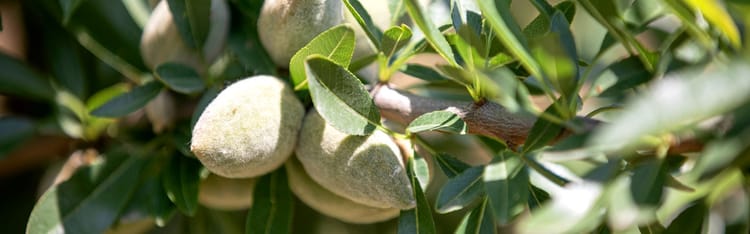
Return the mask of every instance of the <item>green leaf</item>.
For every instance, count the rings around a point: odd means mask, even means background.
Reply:
[[[697,234],[702,233],[704,221],[708,215],[709,210],[704,201],[702,199],[695,202],[694,204],[683,211],[668,225],[666,229],[663,233],[666,234]]]
[[[306,62],[306,67],[312,99],[316,108],[326,122],[340,131],[352,135],[368,135],[379,125],[380,119],[380,115],[378,109],[360,81],[354,75],[344,68],[333,61],[320,55],[312,55]]]
[[[487,1],[476,1],[487,21],[492,27],[502,43],[521,63],[534,77],[543,77],[542,71],[538,63],[534,60],[529,51],[527,43],[522,36],[517,24],[513,19],[510,10],[510,0],[491,0]]]
[[[188,216],[194,216],[198,205],[198,195],[200,180],[201,179],[200,172],[203,167],[202,164],[195,159],[181,156],[180,154],[172,154],[167,168],[162,176],[162,182],[168,197],[177,207],[182,213]]]
[[[39,75],[27,65],[16,59],[9,56],[4,53],[0,53],[0,76],[0,93],[13,95],[21,97],[39,100],[52,100],[54,96],[54,91],[52,87],[46,79]]]
[[[496,233],[496,226],[493,217],[492,209],[487,205],[489,204],[488,200],[485,196],[482,200],[481,205],[473,209],[468,213],[464,217],[455,233],[476,234],[491,234]]]
[[[413,157],[414,163],[411,165],[413,166],[412,170],[414,171],[415,175],[420,183],[421,189],[425,191],[430,182],[431,176],[429,163],[424,156],[419,155],[414,149],[413,153]]]
[[[196,107],[191,118],[191,129],[192,129],[197,121],[198,120],[205,109],[210,103],[218,95],[220,91],[218,87],[212,87],[207,90],[203,95],[196,106]]]
[[[738,29],[730,15],[723,6],[722,3],[716,0],[682,0],[688,5],[694,9],[699,10],[709,23],[710,23],[726,36],[730,43],[735,48],[741,48],[741,43],[740,34]]]
[[[485,192],[482,181],[482,176],[484,169],[484,165],[467,169],[457,176],[450,179],[444,184],[439,193],[436,200],[436,208],[437,212],[442,214],[452,212],[464,208]]]
[[[436,71],[429,67],[417,64],[406,64],[400,71],[403,73],[413,77],[421,79],[429,82],[434,81],[442,81],[448,79]]]
[[[653,76],[639,61],[638,57],[632,56],[616,62],[610,65],[609,68],[615,75],[617,79],[616,83],[603,91],[599,96],[606,97],[610,97],[622,95],[624,91],[634,88],[651,80]]]
[[[243,67],[247,76],[261,74],[273,75],[276,76],[276,66],[270,58],[261,43],[256,29],[257,25],[254,20],[246,18],[238,23],[235,19],[230,25],[230,29],[228,41],[228,49],[230,53]],[[255,1],[242,1],[235,4],[249,4],[256,3]],[[256,16],[259,14],[261,4],[256,5],[258,13],[253,14]],[[252,6],[248,8],[254,9]],[[226,79],[231,77],[224,77]]]
[[[380,44],[383,39],[383,32],[374,24],[372,19],[369,14],[366,10],[362,5],[359,0],[343,0],[343,2],[346,6],[349,11],[360,26],[366,34],[371,43],[377,48],[381,48],[381,44]]]
[[[70,19],[75,12],[78,7],[85,0],[59,0],[59,2],[63,15],[63,25],[67,25],[70,20]]]
[[[418,4],[416,0],[405,0],[404,3],[408,13],[420,29],[425,35],[426,39],[441,56],[452,66],[458,66],[450,46],[445,38],[435,25],[431,22],[430,17],[425,16]]]
[[[176,207],[169,199],[165,190],[158,172],[159,167],[154,166],[161,163],[153,159],[151,165],[147,166],[143,180],[134,193],[127,206],[122,212],[123,216],[133,215],[134,216],[147,216],[147,218],[153,219],[158,226],[162,226],[166,225],[176,212]]]
[[[32,137],[35,131],[35,125],[31,120],[19,117],[5,116],[7,117],[0,117],[0,133],[0,160],[2,159],[15,149],[23,144],[27,140]]]
[[[750,66],[742,62],[735,62],[723,67],[717,67],[709,71],[687,70],[674,74],[667,78],[661,80],[650,88],[631,100],[621,112],[608,124],[599,128],[588,144],[602,150],[619,150],[638,146],[644,144],[644,136],[665,134],[691,126],[698,122],[734,109],[750,100],[750,79],[736,79],[750,73]]]
[[[555,79],[557,88],[566,99],[566,103],[575,102],[578,93],[579,77],[579,73],[577,63],[579,59],[577,52],[576,44],[571,31],[570,30],[570,24],[565,17],[563,13],[559,11],[556,11],[552,16],[550,26],[551,33],[555,33],[559,38],[558,47],[562,49],[562,52],[555,61],[557,62],[556,66],[555,73],[545,73]],[[565,59],[560,59],[561,57]]]
[[[209,20],[211,5],[211,0],[167,0],[172,16],[174,22],[181,36],[188,46],[199,49],[203,47],[209,32],[210,24]]]
[[[205,88],[205,84],[200,76],[192,67],[177,63],[168,62],[159,65],[155,71],[159,79],[169,88],[177,92],[187,94],[192,94],[200,92]]]
[[[79,168],[73,176],[66,181],[47,190],[37,203],[32,211],[27,224],[27,233],[102,233],[116,221],[121,210],[126,206],[138,183],[139,175],[146,164],[148,160],[143,157],[135,155],[128,155],[123,150],[108,153],[92,165]]]
[[[434,111],[422,115],[413,120],[406,129],[408,132],[415,133],[427,131],[439,131],[460,134],[466,134],[467,130],[467,125],[459,116],[452,112],[446,111]]]
[[[412,33],[410,28],[407,25],[403,24],[400,26],[394,26],[385,31],[383,36],[381,45],[380,50],[384,53],[387,58],[389,58],[394,55],[396,51],[397,51],[408,43],[412,37]]]
[[[526,140],[524,143],[523,152],[526,153],[531,152],[544,146],[549,142],[556,138],[560,133],[563,129],[563,126],[552,122],[544,118],[539,117],[536,121],[532,127]],[[560,102],[560,100],[559,101],[551,105],[546,109],[544,113],[554,116],[561,116],[556,108],[556,104]]]
[[[158,82],[150,82],[134,88],[128,92],[111,99],[104,104],[92,111],[91,114],[97,116],[114,118],[123,116],[133,112],[146,105],[149,101],[157,96],[162,89],[162,85]]]
[[[471,166],[465,163],[446,153],[437,153],[434,157],[435,161],[437,162],[441,169],[448,178],[453,178],[457,176],[467,169],[471,167]]]
[[[519,156],[509,151],[504,151],[489,164],[485,167],[483,176],[484,180],[484,186],[489,199],[489,203],[495,217],[495,221],[499,224],[508,224],[519,214],[523,211],[528,202],[529,194],[529,174],[527,169],[524,165]]]
[[[633,199],[639,205],[656,207],[661,202],[664,189],[665,182],[667,175],[667,169],[665,164],[660,160],[652,159],[637,165],[632,171],[632,176],[630,182],[630,192]]]
[[[429,204],[421,187],[415,173],[412,169],[413,159],[409,158],[407,165],[407,172],[414,192],[416,203],[416,207],[408,210],[402,210],[398,219],[398,234],[432,234],[437,233]]]
[[[272,233],[276,234],[291,233],[294,208],[294,200],[293,195],[289,188],[286,172],[284,166],[277,170],[260,178],[254,190],[253,205],[247,215],[245,228],[245,233],[251,234],[266,233]]]
[[[305,60],[310,56],[316,54],[321,55],[329,59],[335,63],[343,67],[348,67],[354,51],[355,41],[354,33],[353,29],[346,25],[340,25],[327,30],[323,32],[314,38],[304,47],[297,51],[290,61],[289,70],[295,89],[296,90],[302,90],[306,89],[307,76],[305,64]]]

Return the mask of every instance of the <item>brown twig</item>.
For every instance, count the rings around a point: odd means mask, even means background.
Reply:
[[[371,92],[375,104],[380,110],[381,115],[386,119],[406,125],[423,114],[434,111],[443,110],[455,113],[467,123],[469,133],[486,136],[502,140],[511,145],[523,145],[536,119],[535,116],[509,112],[501,105],[491,102],[483,102],[479,103],[464,101],[441,100],[423,97],[403,92],[393,89],[386,84],[378,84]],[[694,152],[702,150],[702,143],[695,140],[687,140],[680,142],[675,142],[670,148],[670,153],[679,153]],[[599,120],[583,117],[577,117],[583,124],[583,131],[590,131],[603,123]],[[565,129],[554,142],[570,135],[574,132],[569,129]]]

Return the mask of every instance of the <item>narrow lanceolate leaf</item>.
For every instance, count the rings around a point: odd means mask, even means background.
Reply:
[[[398,224],[398,234],[432,234],[436,233],[435,225],[429,203],[428,202],[422,189],[419,185],[419,182],[412,168],[411,164],[415,162],[410,158],[407,164],[407,173],[411,182],[417,204],[416,207],[409,210],[402,210],[399,217]]]
[[[426,16],[419,7],[419,5],[416,0],[405,0],[404,3],[408,13],[420,29],[425,35],[426,39],[441,56],[451,65],[458,66],[458,64],[455,59],[454,55],[448,42],[443,35],[433,23],[431,22],[430,17]]]
[[[426,158],[417,153],[416,150],[412,151],[414,163],[412,165],[412,169],[415,173],[415,175],[420,183],[421,189],[425,191],[430,182],[431,173],[429,163]]]
[[[26,233],[102,233],[116,221],[120,212],[125,206],[138,185],[139,175],[148,161],[145,157],[128,155],[124,151],[102,156],[102,160],[92,165],[81,168],[68,180],[47,190],[37,203],[31,213],[27,226]]]
[[[305,60],[311,55],[318,54],[328,58],[335,63],[343,67],[349,67],[354,50],[355,40],[353,29],[345,25],[340,25],[327,30],[318,35],[305,46],[299,50],[290,60],[289,69],[295,90],[302,90],[307,89],[307,82],[305,66]]]
[[[358,0],[343,0],[343,2],[346,6],[354,18],[366,34],[371,43],[377,48],[381,48],[380,44],[383,37],[383,33],[373,22],[372,18],[366,10]]]
[[[728,12],[724,8],[721,2],[716,0],[682,0],[688,5],[695,9],[699,10],[706,19],[706,20],[717,28],[726,36],[732,46],[739,49],[741,46],[740,34],[738,29]]]
[[[489,199],[491,209],[493,210],[495,221],[499,224],[507,224],[512,221],[514,217],[521,213],[525,208],[528,201],[529,191],[529,176],[528,171],[518,156],[513,154],[509,151],[505,151],[490,164],[486,166],[483,174],[485,190]]]
[[[448,178],[453,178],[457,176],[467,169],[469,169],[471,166],[465,163],[446,153],[439,153],[434,156],[435,160],[438,164],[441,169]]]
[[[211,0],[167,0],[175,24],[181,36],[188,45],[195,48],[202,48],[208,35],[210,25],[209,16],[210,18]]]
[[[667,168],[661,160],[653,159],[646,162],[636,165],[632,172],[633,172],[630,183],[630,193],[635,203],[639,205],[650,206],[657,206],[661,202],[667,175]]]
[[[446,111],[434,111],[422,115],[418,117],[410,123],[406,130],[412,133],[416,133],[426,131],[440,131],[452,133],[463,134],[467,133],[467,125],[459,116],[452,112]]]
[[[198,195],[200,179],[200,172],[202,165],[196,159],[192,158],[184,157],[178,154],[173,154],[168,166],[168,168],[162,176],[164,188],[166,190],[168,198],[173,202],[182,213],[189,216],[193,216],[196,212],[198,200]]]
[[[439,193],[436,202],[436,208],[438,213],[447,213],[461,209],[468,205],[478,197],[484,193],[484,189],[482,177],[484,166],[480,166],[476,167],[470,168],[457,176],[448,180]]]
[[[477,207],[465,215],[456,232],[456,233],[475,234],[491,234],[496,233],[496,226],[493,217],[492,211],[489,205],[489,201],[487,197],[484,197],[480,206]]]
[[[431,82],[432,81],[441,81],[449,79],[445,77],[438,72],[429,67],[417,64],[406,64],[400,71],[403,73],[416,78]]]
[[[542,147],[559,135],[559,134],[564,128],[560,125],[552,122],[543,118],[538,118],[530,130],[529,135],[527,139],[524,144],[523,151],[524,153],[533,151]],[[555,106],[557,104],[561,102],[559,100],[552,105],[547,108],[544,113],[555,116],[560,116],[560,115]]]
[[[177,63],[165,63],[158,66],[156,70],[157,77],[169,88],[179,93],[190,94],[201,92],[206,87],[200,76],[192,67]]]
[[[11,152],[22,144],[28,139],[33,136],[35,129],[34,123],[29,119],[17,117],[2,117],[0,120],[0,128],[3,131],[0,131],[0,160],[2,160],[7,154]]]
[[[103,117],[109,117],[114,118],[123,116],[133,112],[146,105],[151,100],[157,96],[163,87],[159,82],[149,82],[149,83],[134,88],[128,92],[113,98],[91,112],[92,115]]]
[[[692,70],[687,70],[676,74],[672,74],[656,83],[629,102],[619,116],[613,119],[608,125],[604,126],[591,137],[589,144],[603,150],[617,150],[634,147],[644,144],[644,136],[665,134],[687,127],[706,119],[729,111],[750,100],[750,79],[738,79],[750,73],[750,69],[744,61],[730,64],[723,68],[717,68],[707,72]]]
[[[308,76],[312,100],[317,110],[326,121],[329,124],[342,132],[353,135],[369,135],[380,121],[380,115],[378,109],[360,81],[350,72],[333,61],[320,55],[313,55],[306,62],[306,68]]]
[[[294,199],[289,187],[285,168],[281,167],[280,169],[260,178],[254,190],[253,205],[247,216],[245,228],[245,233],[252,234],[282,234],[291,232],[292,221],[293,215]]]
[[[18,60],[9,56],[4,53],[0,53],[0,80],[0,94],[9,94],[20,97],[41,100],[51,100],[54,96],[54,92],[50,83],[25,64]]]
[[[492,27],[502,43],[514,56],[518,58],[521,63],[533,76],[542,77],[543,74],[539,65],[533,58],[530,53],[527,45],[521,36],[520,30],[510,14],[510,0],[499,0],[497,1],[476,1],[486,19]],[[496,6],[496,2],[500,2],[501,6]],[[499,12],[500,9],[504,12]]]
[[[697,233],[702,233],[699,231],[703,229],[704,221],[708,215],[709,210],[704,200],[700,199],[694,202],[694,204],[683,211],[667,226],[663,233],[666,234],[674,234]]]
[[[412,36],[411,29],[406,25],[394,26],[385,31],[382,41],[380,49],[385,55],[386,57],[390,57],[394,55],[396,51],[397,51],[408,43]]]

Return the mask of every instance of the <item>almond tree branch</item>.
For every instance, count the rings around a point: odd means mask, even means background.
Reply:
[[[375,104],[380,110],[381,115],[386,119],[406,125],[421,115],[429,112],[441,110],[452,112],[462,118],[467,124],[469,133],[486,136],[502,140],[511,145],[523,145],[536,119],[535,116],[509,112],[501,105],[491,102],[476,103],[468,101],[462,101],[442,100],[418,96],[393,89],[386,84],[378,84],[371,92]],[[670,149],[670,153],[696,152],[702,150],[703,143],[693,140],[675,142]],[[585,117],[577,117],[583,122],[583,131],[591,131],[603,122]],[[559,140],[572,134],[572,130],[566,128],[555,141]]]

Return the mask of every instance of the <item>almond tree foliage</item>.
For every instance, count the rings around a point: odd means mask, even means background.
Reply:
[[[359,23],[337,26],[322,33],[294,56],[287,70],[275,66],[258,40],[257,20],[263,1],[230,0],[229,36],[219,60],[200,69],[178,63],[167,63],[149,69],[139,51],[140,36],[155,1],[137,0],[22,1],[28,35],[28,60],[0,53],[0,91],[8,107],[0,113],[0,163],[27,147],[45,147],[48,141],[29,146],[36,139],[53,136],[74,147],[58,153],[66,155],[88,149],[99,153],[62,182],[51,186],[38,200],[27,222],[27,233],[100,233],[138,227],[157,233],[308,233],[330,221],[353,232],[446,233],[750,233],[750,101],[750,36],[750,2],[739,0],[617,0],[542,1],[538,0],[433,0],[428,8],[414,0],[389,0],[392,27],[380,30],[358,0],[341,0]],[[236,213],[209,209],[197,203],[200,183],[208,174],[189,149],[191,129],[203,109],[228,83],[260,73],[284,78],[308,108],[315,107],[337,130],[359,136],[381,130],[403,141],[404,163],[416,197],[416,206],[390,221],[367,225],[344,224],[315,212],[292,196],[283,167],[258,179],[251,208]],[[181,36],[196,48],[205,42],[209,0],[169,0]],[[163,92],[174,98],[168,122],[159,122],[159,117],[144,117],[143,109]],[[375,48],[373,54],[352,60],[353,29],[364,29],[366,41]],[[428,54],[441,60],[436,66],[421,65],[410,59]],[[419,79],[413,86],[388,85],[396,75]],[[532,6],[527,13],[514,12],[516,4]],[[367,78],[366,65],[377,64],[375,75]],[[396,98],[407,98],[413,103],[396,103]],[[330,88],[342,83],[349,89]],[[487,155],[483,160],[471,159],[477,155]]]

